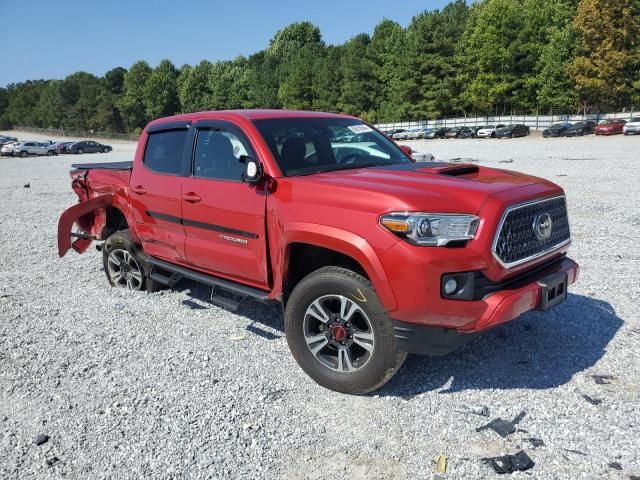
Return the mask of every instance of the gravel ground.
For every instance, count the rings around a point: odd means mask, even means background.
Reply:
[[[525,449],[537,465],[513,478],[559,479],[594,478],[628,479],[639,475],[640,381],[637,344],[640,339],[640,254],[640,184],[637,173],[640,138],[618,136],[611,138],[416,141],[410,144],[418,151],[434,153],[439,161],[468,157],[482,165],[519,170],[556,181],[567,190],[574,242],[570,255],[582,265],[581,277],[565,303],[547,314],[531,313],[489,332],[460,351],[443,358],[410,356],[398,375],[374,396],[353,397],[324,390],[304,375],[288,352],[279,310],[247,302],[236,315],[206,303],[208,290],[190,282],[157,294],[133,293],[108,287],[97,251],[56,258],[56,227],[59,214],[76,201],[67,175],[71,162],[130,160],[135,145],[121,142],[109,154],[0,160],[0,474],[0,478],[306,478],[431,478],[438,454],[449,457],[447,479],[497,478],[480,458]],[[525,412],[516,432],[504,439],[491,431],[476,432],[476,428],[495,418],[511,419]],[[39,446],[33,443],[39,433],[50,437]],[[528,438],[541,438],[545,444],[534,448]],[[488,406],[489,417],[470,413]]]

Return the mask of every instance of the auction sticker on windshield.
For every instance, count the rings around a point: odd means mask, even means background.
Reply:
[[[362,124],[357,124],[359,125],[354,125],[348,126],[349,130],[351,130],[353,133],[358,134],[372,132],[373,130],[372,128],[366,125]]]

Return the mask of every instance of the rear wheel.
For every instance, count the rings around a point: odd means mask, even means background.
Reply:
[[[136,244],[134,243],[128,230],[123,230],[113,234],[107,238],[103,247],[103,263],[105,272],[110,285],[114,287],[125,288],[131,290],[138,290],[157,291],[157,284],[149,278],[150,269],[146,261],[146,256]]]
[[[396,373],[406,358],[406,353],[399,350],[395,339],[392,322],[377,296],[370,282],[360,275],[340,267],[325,267],[310,274],[297,285],[288,300],[285,311],[285,330],[288,343],[294,358],[307,375],[326,388],[347,394],[363,394],[380,388]]]

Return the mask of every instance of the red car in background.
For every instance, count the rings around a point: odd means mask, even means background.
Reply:
[[[622,134],[624,126],[626,123],[626,121],[621,119],[608,119],[604,120],[597,125],[595,129],[595,135],[611,135]]]

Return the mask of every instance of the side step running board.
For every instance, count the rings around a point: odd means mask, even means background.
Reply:
[[[190,279],[203,284],[223,290],[242,297],[249,297],[262,302],[269,302],[268,292],[248,286],[192,270],[188,268],[172,264],[156,258],[148,256],[146,260],[149,264],[161,270],[172,273],[171,277],[158,272],[152,272],[150,276],[152,280],[156,281],[165,285],[172,286],[182,277]]]

